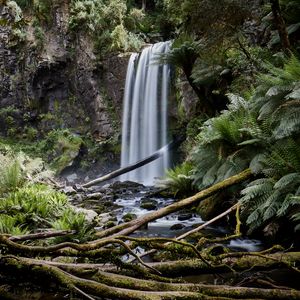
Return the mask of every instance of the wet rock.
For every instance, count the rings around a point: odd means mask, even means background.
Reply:
[[[68,195],[73,195],[77,193],[75,189],[71,186],[66,186],[66,187],[62,189],[62,192]]]
[[[97,217],[97,222],[100,223],[104,224],[108,222],[111,218],[111,217],[110,213],[101,213],[103,214],[99,214]]]
[[[214,217],[223,211],[224,211],[224,198],[221,196],[223,195],[218,194],[218,196],[213,196],[203,200],[203,201],[200,202],[196,210],[197,214],[199,214],[203,220],[208,220]]]
[[[218,245],[214,246],[210,251],[210,254],[214,256],[224,254],[225,252],[226,251],[224,246],[222,245]]]
[[[74,174],[71,174],[67,176],[66,177],[67,181],[71,183],[78,179],[78,175],[76,173],[72,173]]]
[[[170,227],[170,230],[180,230],[186,227],[184,226],[186,225],[184,225],[180,223],[176,224],[175,224]]]
[[[80,185],[81,184],[76,184],[72,187],[78,192],[84,192],[87,190]]]
[[[95,217],[99,216],[98,215],[94,210],[89,209],[81,208],[74,206],[72,206],[72,208],[75,212],[79,213],[83,213],[87,222],[92,223]]]
[[[99,199],[103,197],[103,193],[93,193],[89,194],[86,196],[88,200],[89,199]]]
[[[104,228],[111,228],[115,226],[116,224],[116,222],[112,221],[108,221],[104,226]]]
[[[178,217],[178,220],[181,221],[188,220],[192,218],[193,216],[193,214],[191,213],[182,213],[184,214],[180,214]]]
[[[76,202],[82,202],[84,197],[82,197],[84,196],[80,194],[76,194],[72,197],[71,201],[72,200]]]
[[[157,200],[148,198],[145,198],[141,199],[140,207],[147,210],[153,210],[157,209]]]
[[[138,217],[134,214],[128,213],[126,214],[122,217],[122,218],[124,222],[128,222],[132,220],[137,218]]]

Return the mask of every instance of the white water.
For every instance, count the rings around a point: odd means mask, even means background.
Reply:
[[[121,167],[127,166],[151,155],[156,151],[167,144],[167,106],[169,90],[170,67],[167,65],[161,65],[155,64],[153,60],[156,59],[158,54],[167,52],[169,49],[169,42],[162,42],[149,47],[145,48],[140,55],[132,54],[128,65],[124,97],[123,115]],[[121,176],[121,181],[128,180],[139,182],[148,185],[152,185],[155,178],[163,176],[169,164],[169,156],[167,150],[162,157],[151,163]]]

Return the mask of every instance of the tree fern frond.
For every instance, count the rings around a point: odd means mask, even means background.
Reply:
[[[287,94],[285,97],[285,99],[299,100],[300,98],[300,87],[298,86],[296,86],[291,93]]]
[[[275,183],[274,188],[277,189],[284,189],[289,188],[290,185],[299,185],[300,181],[300,173],[290,173],[282,177]]]
[[[230,103],[228,105],[228,110],[233,111],[237,111],[241,109],[247,110],[249,107],[249,103],[244,98],[232,93],[228,93],[227,96],[229,100]]]
[[[258,227],[262,224],[262,216],[259,210],[257,209],[256,209],[249,215],[246,221],[246,224],[250,226],[250,231]]]
[[[294,213],[291,217],[291,220],[295,222],[295,223],[299,223],[295,226],[294,230],[296,231],[300,230],[300,212],[298,212]],[[298,198],[299,201],[300,199],[300,197],[296,197]]]
[[[269,219],[276,215],[277,211],[280,207],[281,205],[281,201],[280,201],[282,196],[281,192],[277,190],[274,190],[267,199],[263,206],[262,205],[263,217],[264,221],[268,220]]]
[[[254,174],[257,174],[261,172],[264,166],[264,162],[266,159],[266,155],[262,153],[260,153],[253,157],[253,159],[251,161],[249,166],[251,170]]]
[[[282,93],[272,97],[272,98],[263,105],[261,107],[259,111],[259,113],[258,120],[262,120],[267,118],[272,115],[272,114],[281,104],[283,102],[285,93],[282,92]]]
[[[283,138],[291,136],[293,133],[298,132],[300,131],[300,107],[298,107],[293,109],[293,112],[289,109],[285,109],[279,113],[278,113],[274,116],[279,122],[279,123],[275,128],[273,132],[274,137],[277,139],[283,139]]]
[[[275,143],[271,148],[271,152],[269,156],[265,159],[266,168],[262,171],[268,176],[276,176],[280,177],[286,174],[294,172],[300,172],[300,156],[299,145],[291,138],[281,140]]]
[[[296,197],[292,194],[291,193],[287,194],[284,200],[285,201],[282,201],[281,207],[278,209],[277,214],[278,217],[281,217],[287,214],[290,209],[291,208],[296,205],[300,205],[300,197]]]
[[[258,196],[265,195],[273,191],[274,182],[272,179],[268,178],[263,178],[261,179],[255,180],[248,184],[246,188],[241,191],[241,195],[243,195],[243,197],[239,200],[242,202],[246,202]]]

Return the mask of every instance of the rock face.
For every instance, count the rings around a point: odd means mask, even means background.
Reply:
[[[59,126],[63,128],[72,128],[81,133],[91,132],[96,139],[104,140],[118,133],[121,117],[123,90],[126,74],[128,56],[112,56],[100,61],[96,56],[92,40],[83,33],[70,32],[68,28],[69,10],[69,1],[64,0],[53,6],[50,23],[46,24],[41,23],[35,24],[32,16],[23,15],[10,1],[0,7],[0,112],[0,131],[4,134],[13,127],[18,128],[23,128],[28,125],[33,126],[40,131],[46,131]],[[7,117],[11,117],[8,122]]]

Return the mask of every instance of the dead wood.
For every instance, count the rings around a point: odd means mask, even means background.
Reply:
[[[94,180],[87,182],[81,186],[85,188],[93,186],[103,182],[117,177],[123,174],[124,174],[148,164],[162,156],[165,152],[172,148],[175,144],[176,143],[172,142],[167,145],[163,147],[150,156],[135,163],[125,167],[121,168],[103,176]]]

